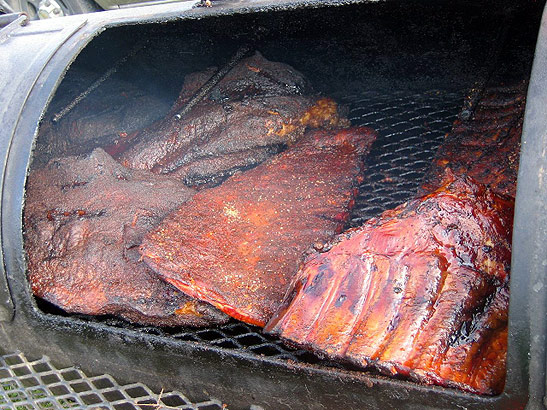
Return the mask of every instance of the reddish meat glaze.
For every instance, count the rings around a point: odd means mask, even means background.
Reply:
[[[466,178],[456,177],[448,170],[443,186],[431,194],[412,200],[369,221],[362,226],[340,235],[327,252],[316,252],[308,256],[293,282],[282,307],[264,329],[323,355],[365,367],[374,367],[389,375],[404,375],[425,383],[456,387],[473,392],[492,394],[501,392],[504,386],[508,303],[508,274],[510,265],[513,201],[500,196]]]
[[[140,249],[145,262],[165,279],[189,295],[207,301],[233,317],[262,327],[277,309],[286,290],[302,259],[304,251],[316,242],[322,243],[341,231],[349,216],[358,184],[362,177],[362,155],[367,152],[375,138],[374,132],[365,128],[351,128],[343,130],[310,132],[284,152],[270,159],[253,169],[233,176],[216,188],[201,191],[164,220],[160,226],[145,237]]]

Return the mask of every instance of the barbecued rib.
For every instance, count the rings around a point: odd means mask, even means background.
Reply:
[[[265,159],[263,154],[273,151],[267,148],[293,143],[302,136],[306,128],[348,126],[349,122],[340,114],[337,104],[329,99],[300,95],[307,89],[302,75],[288,65],[266,60],[260,53],[243,60],[226,75],[213,90],[208,97],[199,103],[181,118],[178,114],[192,96],[213,74],[212,70],[188,75],[180,95],[174,107],[166,117],[132,138],[121,141],[119,145],[107,148],[124,165],[130,168],[151,170],[156,173],[175,173],[182,178],[204,179],[208,172],[202,173],[202,161],[229,156],[239,156],[239,162],[227,162],[221,172],[225,172],[246,163],[259,163]]]
[[[455,174],[472,177],[476,182],[489,186],[494,192],[515,197],[521,134],[525,103],[526,83],[487,88],[479,101],[472,118],[467,121],[457,120],[452,129],[437,152],[430,170],[427,174],[421,192],[426,193],[431,192],[441,186],[445,168],[449,167]]]
[[[284,302],[284,306],[266,326],[266,330],[323,354],[363,366],[373,366],[388,374],[406,375],[423,382],[458,387],[464,390],[492,394],[501,392],[504,387],[507,338],[508,282],[511,229],[524,105],[525,84],[486,88],[470,121],[458,120],[440,148],[421,188],[422,196],[387,212],[338,238],[329,252],[310,256],[304,264]]]
[[[455,177],[449,170],[443,186],[429,195],[412,200],[339,236],[327,253],[315,252],[309,256],[296,276],[281,308],[267,325],[265,330],[324,355],[365,367],[373,366],[390,375],[405,375],[424,383],[458,387],[468,391],[492,394],[501,392],[504,384],[507,325],[508,287],[513,201],[499,196],[466,178]]]
[[[210,305],[190,298],[160,279],[141,261],[137,248],[144,234],[155,226],[166,215],[192,196],[195,192],[175,180],[141,171],[125,169],[101,149],[97,149],[85,158],[69,157],[50,161],[45,167],[31,172],[28,179],[26,204],[24,212],[25,230],[25,248],[28,258],[29,280],[34,294],[70,312],[98,315],[107,314],[119,315],[133,322],[163,326],[193,325],[203,326],[226,321],[228,317]]]
[[[374,131],[364,128],[351,128],[343,130],[310,132],[284,152],[270,159],[253,169],[233,176],[218,187],[202,191],[165,219],[158,228],[146,235],[140,248],[144,261],[165,279],[189,295],[207,301],[233,317],[252,324],[263,326],[277,309],[292,277],[297,270],[304,251],[316,242],[321,243],[342,230],[348,218],[357,186],[361,178],[362,163],[361,155],[367,152],[375,138]]]

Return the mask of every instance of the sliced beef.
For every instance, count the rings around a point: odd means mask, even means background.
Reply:
[[[494,192],[515,197],[519,154],[525,103],[526,83],[521,84],[487,88],[478,103],[472,118],[466,121],[460,120],[456,121],[452,130],[446,137],[435,157],[431,169],[427,174],[422,191],[428,193],[438,188],[442,183],[445,168],[449,167],[455,174],[472,177],[479,183],[489,186]]]
[[[513,202],[466,178],[456,177],[449,170],[444,185],[431,194],[412,200],[369,221],[362,226],[340,235],[327,252],[315,252],[308,257],[295,278],[282,307],[266,327],[267,331],[323,355],[365,367],[374,367],[389,375],[403,375],[424,383],[458,387],[468,391],[491,394],[501,393],[504,385],[507,338],[508,278],[510,263]]]
[[[31,172],[28,179],[26,205],[24,213],[25,231],[25,247],[28,257],[28,274],[33,293],[67,311],[95,315],[114,314],[138,323],[171,326],[184,325],[203,326],[226,321],[228,317],[208,304],[194,300],[158,278],[140,259],[138,248],[144,234],[156,226],[161,219],[191,197],[195,192],[178,181],[146,172],[127,169],[119,164],[101,149],[97,149],[85,158],[71,157],[50,161],[45,167]]]
[[[306,128],[346,126],[350,123],[341,115],[335,102],[329,99],[301,95],[307,90],[303,76],[291,67],[284,64],[266,60],[259,52],[238,64],[220,81],[206,98],[195,106],[181,118],[178,114],[193,95],[213,75],[214,69],[188,75],[176,104],[166,117],[133,137],[107,148],[124,165],[130,168],[151,170],[156,173],[176,173],[182,179],[205,179],[209,172],[203,172],[203,161],[217,161],[216,166],[226,162],[220,173],[229,173],[250,163],[256,164],[264,160],[264,154],[275,151],[275,147],[293,143],[302,136]],[[227,156],[238,157],[237,161],[216,160]]]
[[[351,128],[343,130],[310,132],[284,152],[270,159],[253,169],[233,176],[218,187],[201,191],[164,220],[159,227],[146,236],[140,249],[145,262],[165,279],[189,295],[207,301],[233,317],[252,324],[263,326],[277,309],[285,292],[303,257],[303,252],[315,243],[321,243],[342,230],[348,217],[362,172],[362,155],[368,151],[376,135],[368,128]]]

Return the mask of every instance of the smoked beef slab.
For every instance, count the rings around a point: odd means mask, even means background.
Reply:
[[[304,134],[306,128],[330,128],[340,126],[349,126],[349,122],[341,115],[335,102],[329,99],[301,95],[308,90],[304,76],[288,65],[269,61],[257,52],[252,56],[241,61],[219,82],[206,98],[181,117],[178,113],[206,81],[214,74],[214,69],[188,75],[178,99],[171,111],[164,119],[106,149],[124,165],[130,168],[151,170],[156,173],[173,173],[190,185],[210,177],[211,172],[207,165],[214,160],[217,174],[230,175],[239,169],[258,164],[268,157],[278,152],[279,146],[293,143]]]
[[[268,324],[264,330],[323,355],[365,367],[372,366],[389,375],[403,375],[424,383],[458,387],[463,390],[489,394],[501,393],[504,385],[507,336],[508,292],[508,277],[510,265],[513,201],[500,197],[482,185],[465,178],[456,177],[448,170],[443,186],[433,193],[410,201],[339,236],[327,253],[315,252],[309,256],[296,276],[282,307]]]
[[[67,107],[78,94],[86,89],[97,79],[97,75],[83,70],[78,70],[73,72],[69,71],[49,109],[47,115],[40,128],[40,134],[36,141],[36,148],[34,154],[34,166],[43,166],[51,159],[66,156],[89,154],[97,147],[110,144],[149,125],[165,115],[170,109],[169,103],[130,82],[111,77],[101,86],[92,91],[68,112],[56,123],[52,122],[52,117]]]
[[[189,295],[211,303],[229,315],[251,324],[263,326],[277,309],[287,288],[301,261],[305,250],[315,243],[321,244],[342,230],[349,216],[358,184],[362,179],[362,155],[366,153],[375,139],[375,133],[366,127],[340,130],[309,132],[287,150],[251,170],[232,176],[218,187],[201,191],[164,220],[161,225],[146,236],[140,249],[145,262],[166,280]]]
[[[26,205],[24,213],[25,231],[25,247],[28,257],[29,280],[34,294],[70,312],[97,315],[111,314],[121,316],[133,322],[163,326],[176,326],[180,325],[203,326],[227,321],[228,317],[210,305],[190,298],[160,279],[141,261],[137,248],[144,234],[158,224],[166,215],[192,196],[195,192],[176,180],[142,171],[130,170],[120,165],[101,149],[97,149],[85,158],[69,157],[50,161],[45,167],[31,172],[28,179]]]

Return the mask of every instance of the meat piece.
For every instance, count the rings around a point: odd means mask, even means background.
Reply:
[[[149,125],[166,114],[169,110],[169,103],[137,87],[131,83],[111,77],[102,86],[94,90],[55,124],[51,120],[54,114],[58,113],[68,105],[78,94],[84,90],[97,79],[96,74],[77,69],[74,73],[70,70],[60,87],[41,126],[35,153],[34,165],[45,165],[50,159],[64,156],[88,154],[101,145],[111,144]]]
[[[187,177],[198,179],[207,177],[207,173],[202,173],[202,161],[229,155],[238,156],[243,164],[248,162],[257,163],[263,160],[261,156],[253,156],[258,149],[262,154],[273,151],[269,147],[293,143],[302,136],[306,128],[346,126],[350,123],[340,114],[336,103],[330,99],[310,97],[299,95],[306,88],[304,79],[300,73],[285,64],[270,62],[258,53],[243,60],[224,77],[205,100],[200,102],[181,118],[177,114],[193,95],[213,74],[212,70],[187,76],[185,83],[177,102],[167,117],[141,132],[131,140],[107,149],[123,164],[130,168],[151,170],[156,173],[167,173],[176,172],[183,180]],[[226,172],[235,167],[231,161],[219,172]],[[246,155],[250,155],[250,160],[241,160]]]
[[[250,100],[232,102],[228,105],[204,104],[196,106],[188,115],[185,122],[174,117],[156,127],[152,136],[147,129],[135,138],[145,137],[145,140],[122,154],[118,159],[125,167],[151,170],[156,173],[171,173],[184,166],[188,167],[200,160],[274,145],[294,143],[304,132],[309,123],[317,120],[314,114],[327,116],[333,113],[338,116],[336,102],[326,99],[318,100],[314,106],[315,100],[308,97],[294,96],[283,96],[279,97],[257,97]],[[339,122],[333,120],[334,125]]]
[[[261,96],[303,95],[310,92],[310,87],[303,75],[292,67],[283,63],[270,61],[263,57],[261,53],[257,51],[251,56],[244,59],[234,67],[225,75],[212,92],[209,100],[223,101],[228,100],[237,101]],[[201,72],[192,73],[186,76],[184,86],[179,99],[179,105],[184,103],[193,96],[196,91],[216,72],[216,68],[210,68]]]
[[[176,170],[172,175],[179,178],[187,185],[202,189],[211,186],[217,185],[224,179],[232,175],[237,172],[246,170],[263,162],[274,154],[278,153],[282,150],[282,146],[271,146],[251,149],[223,155],[199,159]]]
[[[361,179],[361,155],[367,153],[376,135],[366,127],[343,130],[310,132],[286,151],[270,159],[253,169],[233,176],[216,188],[201,191],[164,220],[158,228],[146,235],[141,246],[141,252],[145,262],[165,279],[189,295],[207,301],[231,316],[251,324],[263,326],[278,307],[292,277],[296,272],[306,249],[316,242],[321,243],[342,230],[352,207],[357,185]]]
[[[433,193],[410,201],[339,236],[326,253],[316,252],[308,257],[295,278],[282,307],[264,329],[316,352],[363,367],[372,366],[389,375],[403,375],[424,383],[458,387],[467,391],[490,394],[501,393],[504,384],[507,337],[508,279],[510,260],[513,201],[505,199],[469,179],[456,177],[448,170],[444,185]]]
[[[518,85],[488,88],[479,102],[471,120],[467,121],[458,120],[438,151],[433,162],[432,167],[425,180],[422,192],[427,194],[441,186],[445,167],[451,168],[455,174],[472,177],[478,182],[489,186],[494,192],[515,197],[521,134],[525,103],[526,83]]]
[[[140,259],[138,248],[144,233],[155,227],[162,218],[192,196],[195,192],[177,181],[145,172],[125,169],[101,149],[97,149],[85,158],[72,157],[50,161],[46,167],[33,171],[28,177],[26,206],[24,212],[25,230],[25,247],[28,257],[29,279],[34,294],[70,312],[98,315],[108,314],[119,315],[133,322],[165,326],[189,325],[200,326],[226,321],[227,317],[212,306],[192,299],[158,278]]]

